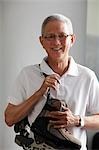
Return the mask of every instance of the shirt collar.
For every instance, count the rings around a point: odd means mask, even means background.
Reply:
[[[74,61],[73,57],[70,56],[69,58],[70,62],[68,70],[66,73],[67,74],[73,76],[78,76],[79,75],[78,66],[76,62]]]
[[[47,57],[45,57],[42,61],[40,65],[40,67],[42,72],[48,75],[55,74],[55,72],[50,68],[46,62]]]
[[[78,67],[76,63],[73,58],[73,57],[70,56],[69,58],[70,62],[68,70],[64,75],[77,76],[79,75],[78,68]],[[55,74],[55,73],[48,65],[45,60],[46,60],[47,57],[45,57],[42,61],[40,65],[41,71],[46,74],[48,75]]]

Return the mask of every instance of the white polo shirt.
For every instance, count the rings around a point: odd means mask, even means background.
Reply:
[[[91,114],[98,113],[99,113],[99,83],[93,71],[88,68],[85,67],[75,63],[74,59],[70,56],[70,65],[68,71],[61,76],[59,81],[60,83],[57,89],[55,89],[57,90],[51,89],[51,93],[52,97],[57,98],[61,100],[65,100],[65,101],[67,105],[73,113],[73,114],[78,115],[84,116],[87,112]],[[24,101],[37,91],[41,86],[44,80],[43,72],[49,75],[54,74],[53,70],[49,67],[45,61],[46,58],[44,58],[40,65],[40,67],[38,64],[25,67],[22,70],[17,78],[13,88],[11,96],[9,98],[9,102],[13,104],[18,104]],[[85,130],[80,128],[81,127],[74,127],[69,130],[73,133],[74,136],[80,140],[82,144],[82,149],[80,150],[86,150],[86,132]],[[29,116],[29,121],[31,125],[41,111],[45,104],[46,100],[46,92],[45,94],[41,99],[37,105],[35,107],[32,112]]]

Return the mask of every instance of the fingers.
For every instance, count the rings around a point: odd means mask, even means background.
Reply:
[[[56,129],[60,128],[64,128],[67,127],[67,123],[64,121],[59,121],[61,120],[57,121],[54,121],[50,120],[50,125],[54,128],[58,128]]]
[[[58,86],[60,83],[59,81],[60,77],[58,74],[54,74],[50,75],[46,75],[45,79],[39,90],[42,94],[42,95],[50,88],[52,88],[56,90]]]
[[[64,119],[52,120],[50,120],[51,127],[52,125],[54,129],[55,128],[64,128],[65,126],[65,128],[74,126],[74,124],[72,124],[72,123],[69,119],[65,118]]]
[[[43,86],[44,87],[49,88],[47,87],[51,88],[56,89],[59,83],[59,75],[55,74],[53,74],[51,75],[46,77],[44,81]]]
[[[60,76],[57,74],[47,75],[44,73],[43,73],[45,77],[53,78],[53,79],[57,80],[58,83],[60,83],[59,80]]]
[[[65,107],[64,106],[65,111],[61,112],[59,111],[55,111],[49,112],[48,117],[52,118],[50,120],[51,125],[55,128],[59,128],[70,127],[74,126],[74,117],[72,113],[69,108]]]
[[[66,116],[66,113],[65,112],[55,111],[51,111],[50,113],[49,111],[48,117],[57,119],[61,117]]]
[[[49,112],[48,117],[50,117],[50,121],[51,125],[55,128],[60,128],[62,125],[62,127],[66,125],[66,120],[67,122],[66,118],[67,120],[65,112],[55,111],[51,111],[53,112]]]

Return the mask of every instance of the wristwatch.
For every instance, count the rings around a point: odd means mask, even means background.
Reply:
[[[79,116],[79,123],[78,127],[84,127],[84,118],[81,116]]]

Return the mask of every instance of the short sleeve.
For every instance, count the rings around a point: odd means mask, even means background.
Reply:
[[[18,104],[22,102],[26,99],[26,95],[25,84],[25,76],[24,69],[21,70],[23,71],[21,71],[16,79],[12,88],[12,90],[11,94],[8,98],[9,103],[16,104]]]
[[[86,111],[92,114],[99,113],[99,82],[94,72],[92,75],[92,79],[90,85],[89,99],[89,101],[87,109],[89,109]]]

